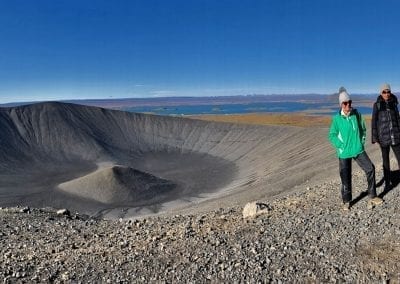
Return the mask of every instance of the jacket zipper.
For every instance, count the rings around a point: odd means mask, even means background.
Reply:
[[[389,105],[386,101],[386,110],[388,115],[389,121],[389,126],[390,134],[392,145],[394,145],[395,144],[393,132],[393,126],[390,110]]]

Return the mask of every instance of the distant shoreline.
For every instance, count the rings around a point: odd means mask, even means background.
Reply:
[[[118,98],[96,99],[78,99],[50,100],[69,103],[110,108],[132,107],[145,106],[167,106],[190,105],[199,105],[210,104],[214,105],[227,104],[243,104],[256,103],[279,102],[293,102],[314,103],[319,102],[332,103],[337,104],[337,94],[308,94],[278,95],[274,94],[268,95],[252,94],[250,95],[224,96],[216,96],[194,97],[189,96],[183,97],[164,97],[142,98]],[[375,101],[377,94],[352,94],[352,99],[360,105],[363,103],[369,103]],[[48,101],[49,100],[36,100],[38,101],[11,102],[0,104],[0,107],[9,107],[36,103]]]
[[[318,115],[303,113],[250,113],[248,114],[242,114],[220,115],[197,115],[187,116],[188,118],[209,121],[232,123],[248,124],[259,125],[284,125],[288,126],[309,127],[328,127],[330,124],[332,116],[330,115]],[[371,121],[371,115],[363,115],[366,121]]]
[[[259,95],[237,96],[209,97],[175,97],[153,98],[110,99],[100,100],[70,100],[66,102],[71,103],[125,111],[158,115],[192,117],[200,119],[227,122],[258,124],[297,125],[305,126],[309,124],[310,119],[302,116],[312,116],[312,125],[326,125],[330,118],[339,108],[337,101],[337,95],[311,95]],[[352,95],[355,107],[364,115],[369,116],[372,111],[372,106],[375,99],[375,95]],[[31,104],[33,103],[11,103],[13,104],[0,105],[0,107],[10,107]],[[283,116],[283,114],[290,114],[290,117]]]
[[[323,115],[313,115],[302,113],[250,113],[248,114],[242,114],[220,115],[198,115],[188,116],[189,118],[210,121],[233,123],[247,124],[262,125],[281,125],[292,126],[309,127],[328,126],[331,120],[331,116]]]

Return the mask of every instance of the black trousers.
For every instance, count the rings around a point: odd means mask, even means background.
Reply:
[[[344,203],[350,202],[352,199],[352,159],[354,159],[360,167],[365,173],[367,178],[368,186],[368,194],[370,198],[376,197],[376,195],[375,167],[369,158],[365,151],[354,158],[339,159],[339,168],[342,185],[341,190],[342,199]]]
[[[390,149],[391,147],[392,149],[399,165],[400,157],[400,144],[396,145],[386,146],[380,146],[382,155],[383,167],[384,174],[385,186],[389,186],[391,182],[390,171],[390,161],[389,157]]]

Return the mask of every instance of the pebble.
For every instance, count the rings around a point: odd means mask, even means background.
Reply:
[[[231,283],[242,282],[261,283],[268,282],[283,283],[314,282],[335,283],[340,282],[385,283],[398,281],[400,266],[400,203],[400,191],[398,186],[384,196],[385,204],[369,210],[365,198],[356,203],[348,214],[342,212],[338,181],[333,181],[299,191],[272,201],[259,201],[269,205],[269,214],[257,216],[252,220],[243,220],[241,206],[222,208],[200,214],[146,217],[139,220],[99,220],[84,216],[77,218],[65,218],[70,215],[68,209],[56,210],[29,208],[1,208],[0,254],[0,280],[4,283],[44,282],[101,283],[130,283],[134,282],[157,283],[227,282]],[[353,180],[355,198],[365,186],[364,175],[356,175]]]

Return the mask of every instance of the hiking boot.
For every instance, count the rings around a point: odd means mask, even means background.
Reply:
[[[379,197],[373,197],[375,198],[371,198],[368,202],[367,208],[370,209],[374,208],[375,206],[380,205],[383,203],[383,199]]]
[[[347,203],[344,203],[342,208],[344,212],[345,211],[350,211],[350,202],[345,202]]]

